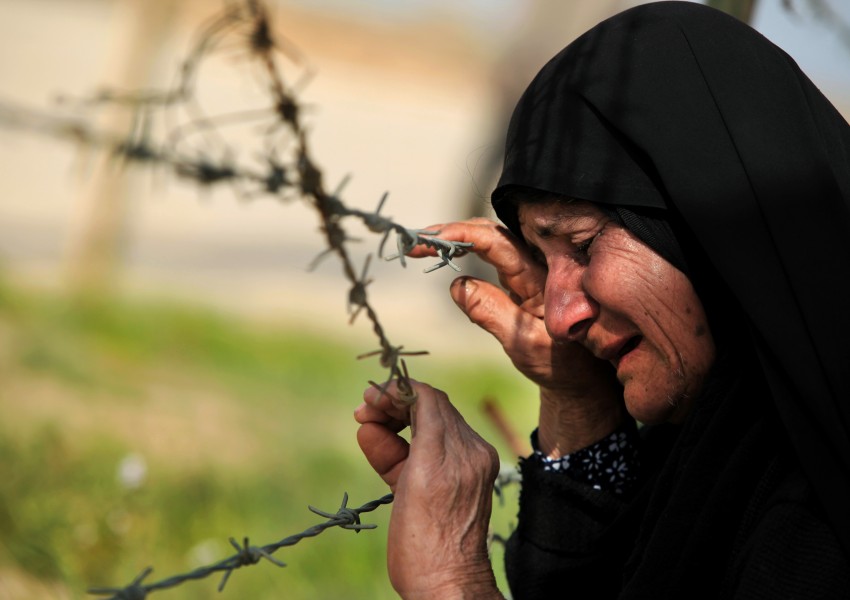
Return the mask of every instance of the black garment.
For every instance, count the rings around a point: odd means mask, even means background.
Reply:
[[[798,465],[784,431],[764,394],[764,381],[738,357],[726,358],[714,369],[714,380],[682,427],[666,425],[643,428],[642,464],[645,480],[640,490],[630,499],[596,489],[559,473],[546,472],[530,461],[522,461],[523,484],[518,527],[508,542],[505,566],[514,599],[543,598],[607,599],[660,598],[821,599],[850,598],[850,565]],[[742,408],[727,401],[741,394],[753,400]],[[713,446],[714,434],[726,436],[727,445]]]
[[[551,457],[541,451],[538,440],[538,430],[534,431],[531,436],[532,453],[526,460],[534,465],[530,468],[554,472],[589,486],[593,489],[610,492],[623,497],[628,497],[639,481],[641,470],[639,451],[640,437],[634,421],[629,420],[606,437],[589,446],[558,457]]]
[[[518,103],[507,135],[504,171],[492,198],[498,217],[519,235],[512,190],[527,188],[631,210],[634,214],[666,219],[682,251],[687,274],[704,305],[719,351],[731,357],[724,376],[713,375],[708,386],[715,391],[695,401],[695,410],[638,498],[625,505],[594,496],[593,502],[575,490],[529,475],[523,495],[522,520],[509,557],[518,598],[535,587],[535,561],[529,558],[555,538],[570,537],[552,546],[571,578],[611,565],[609,582],[624,598],[716,596],[761,586],[788,583],[783,593],[765,597],[789,597],[800,580],[813,598],[820,568],[828,589],[844,589],[850,544],[850,221],[850,127],[785,53],[747,26],[718,11],[690,2],[662,2],[640,6],[603,22],[563,50],[542,69]],[[564,596],[572,589],[566,576],[558,588]],[[548,541],[539,546],[532,532],[541,532]],[[797,561],[798,579],[786,561]]]

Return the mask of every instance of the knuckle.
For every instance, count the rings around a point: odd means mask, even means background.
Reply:
[[[551,345],[551,340],[544,331],[543,337],[537,327],[518,327],[515,335],[517,350],[526,353],[535,353]]]
[[[488,462],[487,465],[488,466],[486,474],[487,480],[491,482],[495,480],[499,473],[500,461],[498,453],[494,447],[487,442],[485,448]]]

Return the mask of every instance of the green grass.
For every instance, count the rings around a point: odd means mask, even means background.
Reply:
[[[156,568],[149,582],[213,562],[233,553],[227,538],[249,536],[253,544],[266,544],[301,531],[322,520],[306,510],[308,503],[333,512],[347,490],[351,507],[382,496],[387,490],[358,453],[351,415],[368,380],[384,377],[376,362],[354,360],[359,350],[293,327],[271,329],[193,306],[111,299],[96,302],[32,292],[0,280],[0,598],[82,598],[90,585],[126,585],[149,564]],[[275,555],[289,565],[283,570],[267,562],[233,574],[221,598],[393,598],[385,573],[385,536],[390,507],[382,507],[364,518],[380,528],[358,534],[335,528]],[[474,427],[490,440],[499,440],[476,406],[486,394],[500,398],[523,432],[530,426],[529,401],[530,389],[504,366],[471,361],[448,363],[431,356],[410,361],[414,376],[447,391]],[[219,577],[156,593],[152,598],[208,598],[214,596]],[[128,456],[145,461],[147,475],[138,487],[124,485],[116,474]],[[494,514],[494,528],[505,533],[516,509],[510,502]],[[506,448],[499,449],[508,462],[513,460]]]

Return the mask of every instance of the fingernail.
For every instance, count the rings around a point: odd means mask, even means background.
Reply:
[[[363,399],[364,397],[364,404],[373,404],[377,402],[382,394],[382,390],[378,384],[370,381],[370,386],[364,392]]]
[[[474,293],[477,289],[477,282],[472,279],[468,278],[463,281],[464,291],[468,294]]]

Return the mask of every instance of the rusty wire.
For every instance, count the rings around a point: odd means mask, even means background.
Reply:
[[[300,196],[316,210],[327,247],[311,264],[335,253],[351,286],[348,292],[349,323],[365,313],[379,342],[379,349],[359,355],[358,359],[375,356],[388,374],[383,384],[371,383],[383,391],[395,379],[398,401],[408,405],[416,400],[404,357],[428,353],[424,351],[408,351],[390,341],[368,297],[370,254],[358,273],[346,245],[352,239],[343,225],[346,218],[359,219],[370,232],[381,235],[377,256],[406,265],[405,256],[419,244],[434,249],[440,261],[424,269],[427,273],[446,266],[460,271],[453,259],[463,255],[472,244],[439,239],[439,232],[407,228],[380,214],[389,194],[384,193],[373,213],[348,207],[341,197],[347,178],[329,193],[322,171],[314,160],[296,90],[299,85],[285,78],[282,63],[304,66],[304,58],[292,44],[273,30],[269,10],[262,0],[225,0],[222,10],[200,26],[176,76],[176,84],[169,90],[120,91],[104,89],[82,99],[61,98],[63,104],[94,111],[107,106],[133,111],[131,130],[122,134],[101,130],[77,114],[66,117],[0,102],[0,125],[48,134],[84,145],[107,149],[119,162],[152,165],[169,169],[172,174],[202,187],[229,185],[243,198],[267,196],[286,202]],[[333,514],[309,508],[329,520],[271,545],[253,546],[246,537],[241,545],[231,538],[236,554],[211,565],[152,583],[143,583],[153,570],[149,567],[124,588],[98,587],[88,591],[117,600],[143,600],[149,593],[222,572],[221,590],[234,570],[266,560],[280,567],[285,565],[272,556],[274,551],[337,526],[357,531],[375,526],[361,524],[359,515],[393,501],[390,494],[355,509],[348,509],[346,494],[339,510]],[[268,106],[225,115],[207,115],[195,93],[201,62],[234,44],[263,75],[264,91],[271,97]],[[243,119],[271,119],[264,135],[265,154],[259,166],[236,162],[220,129]],[[384,258],[384,246],[394,234],[396,252]],[[165,135],[157,136],[154,121],[163,114]],[[170,122],[176,109],[189,117],[178,125]],[[204,136],[203,151],[187,142],[197,136]]]

